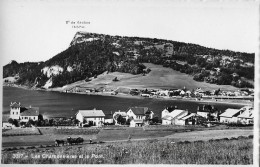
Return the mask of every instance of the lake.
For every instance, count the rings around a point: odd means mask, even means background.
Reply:
[[[35,90],[30,90],[12,87],[3,87],[3,114],[9,114],[10,108],[10,103],[15,101],[17,102],[21,102],[22,106],[28,107],[26,106],[39,107],[40,109],[40,113],[46,117],[55,117],[59,116],[64,117],[70,117],[75,115],[78,110],[91,109],[95,108],[103,110],[105,114],[120,110],[125,111],[130,107],[138,106],[143,107],[149,107],[155,114],[155,116],[161,117],[161,112],[165,107],[170,106],[178,106],[179,109],[187,109],[192,112],[195,112],[198,106],[201,106],[206,103],[196,101],[189,101],[158,99],[152,99],[148,98],[144,99],[126,98],[114,97],[109,96],[89,95],[66,93],[55,92]],[[213,105],[220,110],[223,111],[228,108],[241,108],[241,105],[231,104],[221,104],[217,103]]]

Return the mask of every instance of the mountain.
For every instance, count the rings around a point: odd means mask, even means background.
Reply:
[[[14,61],[4,66],[3,71],[4,78],[12,76],[19,76],[17,83],[23,85],[46,88],[60,87],[77,81],[84,80],[87,82],[105,72],[109,73],[116,72],[129,73],[135,75],[140,74],[144,75],[150,71],[143,63],[151,63],[163,66],[190,75],[196,81],[222,85],[231,85],[237,87],[253,87],[254,75],[254,53],[244,53],[227,50],[221,50],[204,47],[199,45],[174,41],[161,39],[151,38],[113,36],[102,34],[83,32],[77,32],[75,35],[68,48],[45,62],[31,63],[33,62],[18,63]]]

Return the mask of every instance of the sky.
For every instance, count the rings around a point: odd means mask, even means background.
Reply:
[[[30,61],[30,62],[45,61],[68,48],[71,41],[77,31],[82,31],[114,35],[147,37],[165,39],[197,44],[218,49],[227,49],[235,51],[254,53],[258,47],[259,33],[258,5],[257,1],[220,0],[207,1],[203,0],[197,1],[179,0],[175,1],[165,0],[126,0],[122,1],[114,0],[58,0],[54,1],[46,0],[1,0],[0,5],[0,62],[4,65],[15,59],[18,63]],[[84,28],[72,28],[72,24],[66,24],[66,21],[81,21],[90,22],[90,24],[84,24]]]

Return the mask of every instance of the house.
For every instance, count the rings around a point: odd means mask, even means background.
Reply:
[[[134,119],[130,121],[130,127],[142,126],[144,122],[142,121],[144,120],[134,120]]]
[[[187,115],[188,113],[188,111],[184,110],[176,109],[176,106],[175,108],[171,107],[168,107],[163,110],[161,116],[162,114],[162,124],[165,125],[170,125],[168,124],[177,125],[182,124],[180,120],[179,119]]]
[[[178,125],[196,125],[206,121],[206,118],[202,117],[202,116],[195,113],[190,113],[183,117],[178,119]]]
[[[11,118],[7,115],[2,115],[2,128],[5,129],[11,129],[15,127],[12,123],[10,123],[7,121]]]
[[[130,118],[131,118],[130,124],[130,128],[131,127],[141,126],[145,121],[145,120],[152,119],[154,114],[148,107],[130,107],[129,109],[128,107],[126,114],[127,112],[127,117]]]
[[[180,95],[183,96],[187,93],[183,90],[181,90]]]
[[[244,110],[236,109],[231,109],[229,108],[225,110],[225,112],[220,115],[219,114],[220,120],[220,122],[225,123],[237,123],[238,118],[236,117],[244,112],[242,111]]]
[[[20,114],[21,106],[20,101],[19,103],[15,102],[11,102],[10,107],[10,118],[15,119],[19,120],[18,119],[20,118]]]
[[[244,107],[241,109],[245,111],[241,114],[237,116],[238,120],[238,122],[242,123],[243,124],[253,124],[254,120],[254,110],[253,108],[248,106],[249,107]]]
[[[150,97],[150,94],[144,93],[142,93],[141,96],[144,97]]]
[[[169,96],[169,90],[159,90],[158,93],[159,96]]]
[[[38,120],[39,112],[39,107],[30,107],[32,106],[26,107],[22,107],[20,101],[19,103],[15,102],[11,102],[10,107],[10,118],[20,120],[20,122],[28,122],[31,118],[31,120],[36,121]]]
[[[80,120],[79,121],[79,126],[84,126],[82,125],[86,124],[90,126],[101,126],[104,122],[105,115],[102,110],[96,110],[95,108],[92,110],[79,110],[76,114],[76,119]]]
[[[117,118],[118,120],[119,115],[120,116],[126,120],[128,119],[128,116],[126,112],[123,112],[119,110],[119,111],[114,113],[113,116],[113,120],[115,123],[115,125],[118,125],[119,124]]]
[[[114,122],[112,111],[111,112],[110,114],[105,114],[104,123],[109,124],[113,124]]]
[[[211,121],[215,121],[218,120],[218,115],[219,115],[218,113],[219,111],[211,105],[203,105],[203,107],[199,107],[198,105],[197,114]]]
[[[36,121],[38,120],[39,112],[39,107],[32,107],[30,106],[29,108],[25,108],[27,109],[23,111],[20,115],[20,122],[28,122],[31,118],[31,120]]]

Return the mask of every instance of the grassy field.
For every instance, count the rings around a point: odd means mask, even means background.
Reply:
[[[56,139],[62,140],[66,140],[69,136],[72,137],[81,137],[85,139],[83,140],[88,140],[90,139],[95,140],[96,138],[96,134],[100,131],[96,129],[89,129],[91,128],[85,129],[70,129],[62,128],[64,129],[59,128],[55,128],[51,127],[52,128],[47,127],[49,128],[39,128],[39,132],[40,131],[42,135],[20,136],[6,136],[2,137],[2,145],[3,147],[20,146],[31,146],[48,145],[52,145],[54,144]]]
[[[77,86],[93,88],[97,88],[101,87],[113,89],[122,88],[128,89],[133,88],[153,88],[157,89],[162,88],[182,88],[184,86],[189,89],[201,88],[207,90],[221,89],[222,90],[238,90],[234,87],[229,85],[221,85],[211,84],[204,82],[198,82],[192,79],[193,77],[183,73],[181,73],[170,68],[166,68],[161,65],[156,65],[149,63],[143,63],[146,67],[151,69],[151,72],[145,76],[141,75],[134,75],[126,73],[115,72],[107,74],[106,72],[100,75],[95,79],[89,82],[81,81],[68,85],[66,88],[67,89]],[[117,82],[111,81],[116,77],[120,80]],[[52,90],[63,90],[60,88],[56,88]]]
[[[226,138],[215,140],[188,142],[190,141],[176,142],[170,139],[163,140],[151,139],[144,141],[135,141],[121,142],[97,144],[90,144],[86,146],[82,145],[78,146],[69,146],[46,148],[37,148],[33,147],[29,149],[2,151],[2,163],[7,164],[7,163],[30,164],[235,164],[242,164],[244,165],[253,163],[253,151],[252,136],[248,137]]]
[[[91,139],[98,142],[101,141],[113,141],[128,140],[129,135],[132,140],[141,140],[165,138],[171,138],[177,141],[187,140],[192,141],[195,139],[198,140],[205,140],[214,139],[222,137],[230,137],[247,136],[253,134],[253,127],[228,127],[224,125],[213,127],[208,128],[197,126],[157,126],[137,127],[133,128],[127,127],[105,127],[101,129],[85,128],[58,128],[54,127],[46,128],[38,128],[42,135],[38,135],[10,136],[2,136],[2,146],[5,147],[35,146],[44,145],[54,145],[55,139],[63,140],[67,140],[68,137],[82,137],[85,141],[84,143],[88,142],[90,138]]]
[[[19,128],[17,129],[13,129],[2,131],[2,136],[16,136],[31,135],[39,135],[41,134],[37,128]]]

